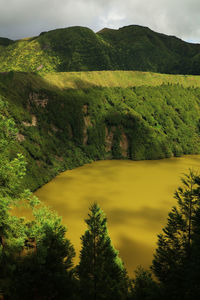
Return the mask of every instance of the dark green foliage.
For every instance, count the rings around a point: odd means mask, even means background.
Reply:
[[[62,171],[76,167],[95,160],[109,158],[130,158],[134,160],[156,159],[187,154],[195,154],[200,153],[200,133],[199,128],[200,100],[200,90],[196,88],[184,88],[179,85],[163,85],[155,87],[144,86],[129,88],[99,88],[95,87],[79,90],[59,90],[47,85],[43,78],[32,74],[9,74],[0,76],[0,93],[6,98],[9,103],[7,114],[13,118],[19,131],[18,139],[9,146],[8,157],[15,158],[18,152],[22,153],[26,159],[27,165],[27,173],[23,180],[24,186],[34,190],[48,181]],[[127,144],[126,155],[121,147],[123,135],[127,137]],[[36,79],[39,87],[32,87]],[[31,123],[36,119],[36,124]],[[110,142],[110,148],[106,147]]]
[[[105,70],[129,70],[148,71],[173,74],[200,74],[199,62],[200,60],[200,54],[199,45],[192,44],[185,42],[180,39],[155,32],[146,27],[131,25],[118,29],[120,30],[104,29],[96,34],[90,29],[78,26],[44,32],[37,37],[14,41],[4,38],[0,38],[0,68],[2,72],[5,72],[13,70],[29,72],[50,72],[55,71],[59,72],[72,71]]]
[[[185,267],[187,273],[185,277],[185,284],[186,290],[184,299],[188,300],[191,299],[198,299],[200,296],[200,286],[199,282],[200,266],[200,255],[199,257],[200,249],[200,209],[198,206],[198,208],[193,219],[193,229],[191,250],[190,260],[187,263]]]
[[[25,164],[24,157],[19,153],[17,157],[10,159],[8,149],[13,146],[17,133],[14,121],[8,117],[8,110],[6,102],[0,99],[0,179],[1,183],[0,188],[0,290],[0,298],[2,294],[7,299],[28,299],[65,299],[73,299],[74,291],[74,287],[76,283],[71,270],[72,266],[72,260],[75,255],[74,249],[69,240],[65,238],[66,229],[61,223],[61,219],[47,208],[41,206],[38,208],[39,201],[27,190],[23,190],[22,179],[25,174]],[[17,217],[11,212],[13,208],[24,203],[33,215],[33,221],[29,222],[22,218]]]
[[[14,43],[14,41],[7,38],[4,38],[0,37],[0,46],[7,46],[13,43]]]
[[[86,221],[88,229],[81,238],[82,242],[82,247],[80,255],[80,262],[77,268],[77,271],[80,283],[80,289],[81,299],[90,299],[99,300],[103,299],[118,300],[126,299],[127,293],[127,281],[126,272],[122,263],[118,256],[118,252],[114,248],[108,235],[105,215],[97,204],[93,204],[90,209],[90,213]]]
[[[196,213],[196,209],[200,207],[200,201],[198,192],[199,188],[197,180],[198,177],[191,171],[182,179],[183,186],[178,188],[175,194],[175,199],[177,199],[178,205],[177,207],[173,207],[171,212],[169,213],[167,225],[163,229],[163,233],[158,236],[158,246],[154,255],[152,270],[157,277],[164,286],[164,292],[167,299],[167,295],[172,299],[183,299],[188,292],[188,286],[186,286],[187,277],[190,273],[192,269],[187,267],[193,255],[193,242],[195,234],[194,223],[197,218]],[[198,275],[200,271],[198,267]]]
[[[141,266],[137,268],[135,272],[135,279],[133,279],[133,286],[130,295],[130,299],[135,300],[153,300],[160,299],[161,294],[160,293],[160,288],[158,284],[158,283],[155,282],[152,277],[152,273],[149,271],[151,270],[147,270],[143,269]]]
[[[12,281],[12,285],[9,290],[9,299],[30,299],[30,294],[33,299],[73,299],[74,289],[76,283],[71,270],[72,264],[72,260],[75,255],[74,249],[69,240],[65,238],[66,229],[61,224],[61,219],[45,207],[34,211],[35,221],[31,223],[27,224],[27,235],[26,248],[27,254],[19,259],[18,257],[16,268],[13,273]]]
[[[111,148],[112,152],[112,156],[117,159],[121,159],[122,157],[120,145],[121,131],[118,127],[114,132],[113,137],[112,150]]]
[[[0,98],[0,271],[0,295],[9,300],[48,299],[56,300],[71,299],[147,300],[166,299],[183,300],[198,299],[200,295],[199,275],[200,271],[200,177],[190,171],[182,180],[183,186],[178,188],[175,195],[178,205],[169,213],[168,222],[158,237],[158,245],[154,257],[152,270],[161,283],[154,282],[151,272],[138,267],[132,288],[124,266],[110,240],[107,229],[106,217],[97,204],[91,205],[89,217],[86,221],[88,228],[82,238],[82,247],[79,265],[73,270],[74,248],[66,237],[66,229],[61,223],[61,218],[49,209],[41,205],[38,207],[39,202],[28,190],[24,190],[24,184],[32,182],[34,186],[41,184],[63,168],[70,168],[82,164],[91,159],[100,159],[105,157],[105,138],[108,133],[113,132],[112,155],[116,158],[121,158],[120,142],[122,134],[126,134],[129,141],[129,154],[133,159],[160,158],[199,150],[199,89],[184,89],[177,86],[168,88],[162,86],[156,89],[144,87],[125,89],[92,89],[80,91],[51,92],[45,89],[36,92],[27,90],[27,95],[10,92],[7,99],[13,106],[8,105],[4,97]],[[26,204],[32,213],[33,221],[28,221],[11,214],[11,207]],[[33,178],[22,183],[26,170],[25,156],[27,160],[27,166]],[[44,106],[38,105],[37,101],[44,101],[48,100]],[[167,116],[162,113],[161,102]],[[84,127],[88,122],[87,135]],[[19,140],[21,133],[26,139]],[[20,130],[20,135],[16,128],[15,122]],[[37,116],[36,125],[34,120],[33,116]],[[36,158],[38,165],[33,164]],[[75,122],[76,115],[80,118]],[[46,170],[41,176],[41,170]],[[177,100],[173,99],[174,93]]]
[[[1,270],[0,281],[2,291],[6,299],[55,299],[74,299],[76,281],[71,270],[72,264],[72,260],[75,255],[74,249],[69,240],[65,238],[66,229],[61,224],[61,218],[58,218],[56,214],[52,212],[45,207],[38,209],[34,209],[35,220],[31,222],[26,222],[22,219],[15,217],[8,216],[7,221],[3,220],[4,229],[3,242],[0,248],[0,266]],[[6,226],[6,235],[5,233]]]
[[[198,68],[194,61],[198,52],[199,54],[198,46],[187,43],[175,37],[157,33],[149,29],[150,28],[135,25],[131,25],[118,29],[120,30],[105,29],[99,32],[100,36],[111,45],[113,50],[115,59],[118,63],[119,69],[128,70],[153,71],[153,72],[178,74],[198,74]]]

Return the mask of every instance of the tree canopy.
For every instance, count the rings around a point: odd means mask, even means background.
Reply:
[[[81,238],[82,244],[82,248],[80,254],[80,262],[77,268],[77,270],[80,282],[80,292],[83,299],[92,299],[96,300],[111,299],[125,299],[127,295],[127,278],[126,271],[121,260],[118,256],[118,254],[111,242],[107,229],[107,223],[105,215],[98,205],[95,202],[90,208],[90,212],[87,219],[85,221],[88,227],[85,233]]]

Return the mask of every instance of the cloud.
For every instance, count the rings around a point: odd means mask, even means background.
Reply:
[[[74,26],[76,25],[85,26],[97,31],[105,27],[118,28],[126,25],[135,24],[149,27],[153,30],[167,34],[175,35],[185,40],[194,41],[200,41],[200,17],[199,19],[200,4],[200,0],[123,0],[56,0],[0,0],[0,36],[6,36],[15,39],[29,36],[38,35],[40,32],[62,27]]]

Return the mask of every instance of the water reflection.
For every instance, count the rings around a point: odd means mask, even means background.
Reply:
[[[88,208],[94,201],[98,202],[107,215],[109,232],[113,243],[118,250],[130,274],[133,274],[133,271],[137,265],[147,266],[151,263],[153,250],[155,248],[157,237],[165,223],[168,212],[176,202],[173,198],[174,190],[181,184],[180,178],[189,168],[200,169],[200,156],[184,156],[186,157],[166,159],[157,161],[119,161],[115,160],[109,161],[100,161],[87,165],[62,173],[49,183],[37,191],[36,194],[42,201],[51,206],[63,217],[63,223],[68,227],[68,236],[76,248],[77,256],[76,261],[78,260],[80,245],[80,237],[84,232],[86,228],[84,221],[88,213]]]

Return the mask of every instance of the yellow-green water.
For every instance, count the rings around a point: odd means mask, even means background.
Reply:
[[[77,255],[76,262],[78,261],[80,246],[80,237],[84,232],[86,228],[84,221],[87,216],[89,206],[95,201],[99,204],[106,214],[108,223],[108,230],[115,248],[119,250],[120,256],[124,261],[129,273],[132,274],[137,265],[143,265],[145,268],[151,264],[153,252],[156,246],[157,236],[166,222],[167,215],[172,206],[176,204],[176,200],[173,199],[173,194],[176,188],[181,184],[180,177],[190,169],[200,170],[200,155],[199,155],[153,161],[129,161],[121,160],[99,161],[62,173],[35,193],[40,199],[53,208],[63,217],[63,223],[67,226],[68,230],[67,236],[71,241],[75,247]]]

